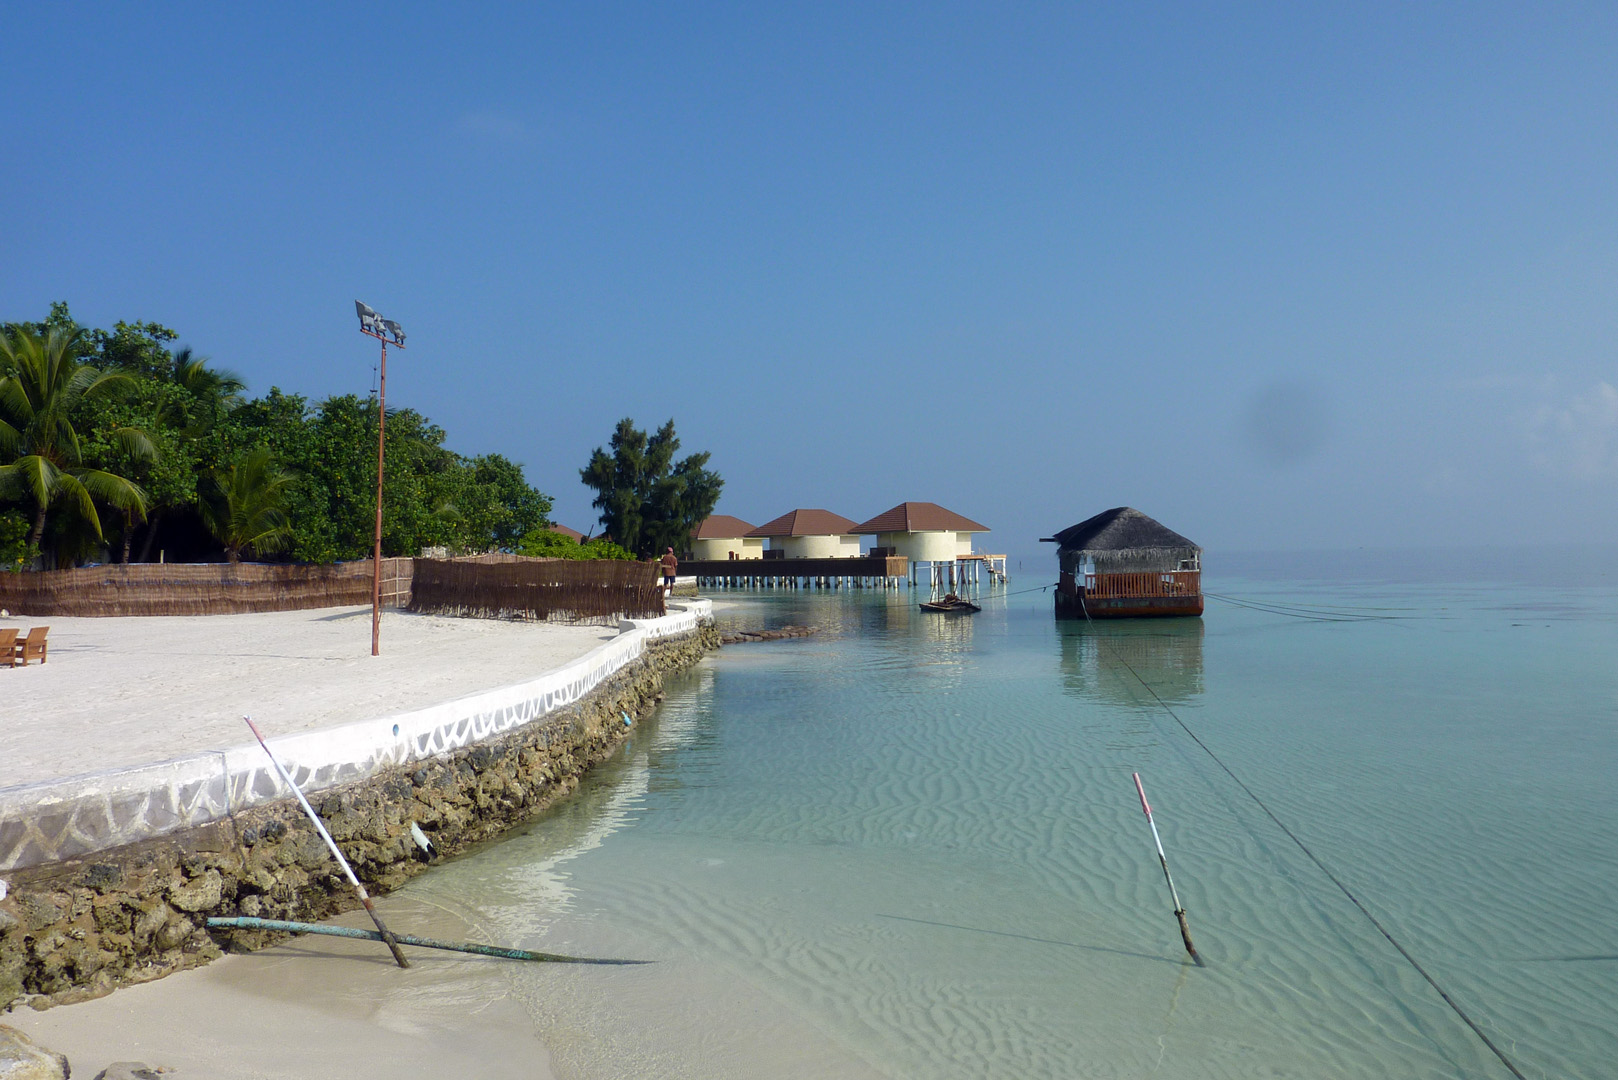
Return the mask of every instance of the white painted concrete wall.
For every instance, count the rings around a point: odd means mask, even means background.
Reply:
[[[0,790],[0,870],[73,857],[204,824],[241,810],[290,795],[256,742],[150,765],[106,771]],[[691,633],[713,616],[710,600],[694,600],[670,605],[670,613],[655,619],[620,619],[619,634],[584,656],[529,681],[418,710],[269,739],[270,749],[307,794],[365,778],[385,768],[435,757],[532,722],[580,699],[641,655],[648,641]],[[41,822],[57,822],[46,837]]]
[[[693,541],[691,558],[699,560],[729,560],[732,552],[736,552],[736,559],[762,559],[764,548],[764,538],[726,538],[697,539]]]

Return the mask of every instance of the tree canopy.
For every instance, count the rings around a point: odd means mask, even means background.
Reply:
[[[111,331],[79,327],[64,304],[55,304],[44,321],[0,324],[0,442],[0,569],[18,569],[42,551],[55,566],[106,558],[129,561],[215,559],[239,552],[316,563],[369,557],[374,529],[377,429],[376,400],[347,394],[316,402],[276,388],[251,399],[240,377],[175,344],[178,333],[156,322],[118,322]],[[429,547],[460,553],[516,549],[525,537],[548,526],[551,499],[528,484],[520,465],[496,453],[467,457],[447,449],[445,431],[411,408],[389,409],[386,427],[383,554],[412,556]],[[34,384],[55,387],[47,402]]]
[[[30,328],[14,327],[0,334],[0,456],[0,497],[19,501],[30,508],[34,522],[26,540],[30,546],[40,545],[52,505],[64,505],[100,538],[103,532],[97,502],[142,519],[146,511],[146,494],[125,475],[86,463],[78,416],[132,384],[134,378],[120,371],[104,371],[79,361],[85,349],[82,331],[52,325],[41,334]],[[114,424],[100,429],[108,445],[125,459],[150,460],[156,453],[146,433],[138,427]]]
[[[592,505],[600,512],[600,522],[607,537],[643,558],[659,554],[667,547],[686,551],[695,528],[714,511],[724,483],[717,473],[706,468],[711,455],[707,452],[694,453],[676,462],[674,456],[681,446],[671,419],[649,437],[627,417],[619,421],[610,442],[611,454],[598,446],[581,472],[583,482],[597,493]]]

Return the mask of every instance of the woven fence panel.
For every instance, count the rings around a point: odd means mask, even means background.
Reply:
[[[666,613],[656,563],[609,560],[540,559],[503,555],[451,560],[417,559],[412,584],[411,611],[450,615],[613,624],[621,617],[654,617]]]
[[[23,616],[150,616],[231,614],[370,604],[372,597],[372,563],[365,561],[325,565],[232,564],[146,564],[110,565],[68,570],[0,574],[0,607]],[[383,606],[402,607],[409,604],[414,559],[383,559]]]

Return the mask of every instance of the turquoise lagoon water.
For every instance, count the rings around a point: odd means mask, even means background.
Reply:
[[[638,968],[487,966],[474,976],[524,1002],[563,1077],[1507,1077],[1507,1070],[1303,853],[1174,721],[1171,709],[1319,856],[1530,1078],[1618,1075],[1618,587],[1597,572],[1510,583],[1480,571],[1472,581],[1310,578],[1312,567],[1261,559],[1208,579],[1207,589],[1254,604],[1314,605],[1338,622],[1303,619],[1210,601],[1206,619],[1088,625],[1054,621],[1048,594],[986,595],[974,618],[924,615],[911,593],[753,594],[722,618],[750,626],[807,623],[822,628],[814,639],[729,647],[674,683],[659,713],[565,808],[409,886],[415,899],[455,910],[492,938],[548,950],[657,960]],[[1130,773],[1142,773],[1205,966],[1187,963]]]

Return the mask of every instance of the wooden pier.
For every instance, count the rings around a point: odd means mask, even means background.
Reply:
[[[980,582],[983,574],[987,573],[991,584],[996,583],[1005,584],[1008,579],[1005,554],[972,553],[958,556],[954,560],[918,561],[912,565],[910,582],[913,586],[925,583],[930,584],[934,591]]]
[[[694,576],[702,587],[763,588],[897,588],[907,581],[910,573],[909,560],[902,556],[878,557],[862,556],[833,558],[777,558],[722,560],[682,560],[679,564],[679,574]]]

